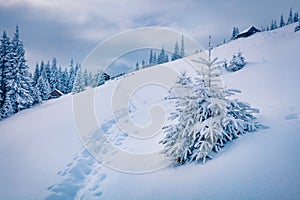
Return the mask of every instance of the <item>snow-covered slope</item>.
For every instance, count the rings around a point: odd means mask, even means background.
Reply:
[[[0,122],[0,195],[0,199],[96,199],[100,197],[104,199],[298,199],[300,195],[300,150],[298,143],[300,139],[300,93],[298,88],[300,84],[300,59],[298,55],[300,50],[300,32],[293,33],[295,23],[283,28],[267,32],[257,33],[251,37],[238,39],[214,49],[212,54],[221,60],[225,58],[229,60],[233,54],[241,50],[248,64],[242,70],[232,73],[224,72],[223,83],[230,88],[240,89],[242,93],[234,97],[243,101],[250,102],[252,106],[260,109],[259,120],[270,128],[251,134],[245,135],[227,146],[211,160],[204,165],[191,164],[173,169],[169,168],[146,174],[133,174],[123,173],[107,168],[92,158],[89,154],[80,144],[72,117],[72,96],[66,96],[60,99],[50,101],[38,107],[17,114],[10,118]],[[121,132],[115,123],[110,107],[110,98],[117,81],[112,81],[97,89],[95,99],[98,122],[105,130],[113,144],[128,151],[137,152],[148,152],[160,147],[157,143],[161,136],[145,141],[139,141]],[[131,99],[130,108],[132,113],[132,118],[137,124],[146,125],[150,120],[144,112],[148,110],[149,106],[162,101],[166,91],[160,89],[146,88]],[[178,71],[185,69],[194,76],[194,72],[185,60],[178,60],[164,65]],[[144,70],[157,70],[160,68],[154,67]],[[139,76],[140,72],[136,72],[133,76]],[[172,108],[167,106],[167,110]]]

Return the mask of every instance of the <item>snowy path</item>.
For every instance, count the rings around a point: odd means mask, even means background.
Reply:
[[[57,173],[65,179],[62,182],[49,186],[48,189],[51,193],[46,199],[50,200],[61,199],[96,199],[102,196],[101,185],[104,180],[105,180],[107,175],[105,167],[100,162],[93,158],[91,154],[84,147],[80,153],[76,154],[71,162],[67,164],[67,168]],[[109,135],[110,140],[114,145],[119,146],[127,135],[116,131],[116,126],[113,120],[107,120],[102,126],[102,130],[104,130],[105,134]]]

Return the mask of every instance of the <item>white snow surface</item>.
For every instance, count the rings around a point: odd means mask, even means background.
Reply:
[[[66,95],[59,99],[51,100],[34,108],[26,110],[0,122],[0,199],[160,199],[300,199],[300,150],[299,146],[300,136],[300,66],[300,32],[294,32],[295,23],[279,29],[255,34],[248,38],[241,38],[213,49],[213,56],[217,56],[220,60],[229,59],[240,50],[245,58],[247,63],[244,68],[236,72],[224,72],[223,79],[223,84],[229,88],[240,89],[242,93],[233,97],[250,103],[252,107],[260,109],[258,120],[269,128],[245,135],[229,144],[211,160],[204,164],[193,164],[173,168],[169,167],[155,172],[142,174],[133,174],[116,171],[104,166],[90,155],[88,151],[83,148],[77,133],[72,113],[72,95]],[[126,151],[142,153],[149,152],[162,148],[158,141],[164,136],[161,134],[149,140],[138,140],[121,131],[116,124],[110,108],[112,91],[119,80],[113,80],[96,89],[95,102],[96,113],[98,122],[105,131],[113,144]],[[160,104],[168,111],[172,110],[172,106],[162,100],[167,93],[164,89],[149,86],[135,93],[130,100],[129,107],[131,120],[143,127],[151,122],[148,112],[151,105]],[[194,72],[185,60],[177,60],[163,65],[179,71],[186,69],[191,76],[196,76]],[[144,70],[158,70],[157,66]],[[135,72],[132,76],[139,76],[139,72]]]

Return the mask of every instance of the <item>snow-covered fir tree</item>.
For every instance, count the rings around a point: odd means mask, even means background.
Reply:
[[[153,59],[153,51],[151,48],[149,58],[149,66],[152,66],[154,64]]]
[[[1,118],[5,118],[10,116],[14,114],[15,112],[15,110],[13,106],[13,101],[11,100],[9,95],[6,95],[4,101],[4,102],[1,108]]]
[[[241,69],[245,66],[245,59],[241,52],[239,51],[238,53],[233,55],[231,61],[230,59],[229,64],[227,64],[225,68],[227,69],[225,70],[232,71],[237,71]]]
[[[10,66],[7,70],[6,77],[7,83],[6,87],[7,87],[6,95],[9,95],[12,102],[13,107],[16,112],[32,106],[34,101],[32,94],[34,93],[32,85],[32,81],[30,77],[28,72],[29,68],[26,63],[25,56],[25,52],[22,41],[20,39],[19,30],[17,25],[12,42],[12,46],[13,60]]]
[[[299,16],[298,11],[294,13],[294,17],[293,21],[296,22],[300,21],[299,20]]]
[[[75,78],[76,76],[76,75],[78,71],[81,67],[82,66],[78,63],[76,63],[75,68]],[[74,78],[74,80],[75,80],[75,79]]]
[[[88,77],[88,86],[92,86],[93,82],[93,76],[91,72],[89,72]]]
[[[243,103],[237,100],[232,100],[228,98],[238,90],[227,90],[221,86],[219,78],[220,74],[215,64],[217,59],[211,61],[209,56],[208,60],[201,58],[193,62],[200,63],[203,67],[198,71],[198,75],[193,84],[185,74],[181,74],[171,91],[178,87],[185,88],[185,95],[175,98],[176,102],[176,110],[171,113],[170,120],[177,120],[164,128],[166,136],[161,142],[164,146],[163,152],[169,160],[175,164],[183,164],[195,161],[202,161],[204,164],[208,158],[212,158],[212,155],[217,152],[229,141],[231,141],[248,132],[256,131],[260,126],[256,121],[254,115],[258,110],[250,107],[248,103]]]
[[[181,58],[185,57],[185,48],[184,41],[184,37],[182,34],[181,43],[180,56]]]
[[[97,87],[104,84],[105,83],[105,79],[103,74],[105,73],[101,70],[98,70],[94,77],[94,78],[93,82],[92,87]]]
[[[42,99],[41,94],[38,88],[37,89],[37,85],[34,85],[33,87],[34,89],[32,94],[34,102],[34,105],[39,104],[43,103],[42,102]]]
[[[50,85],[50,80],[51,68],[49,60],[48,60],[46,64],[45,63],[44,68],[42,72],[41,72],[44,77],[45,81],[47,80]]]
[[[9,37],[7,36],[5,30],[1,39],[0,54],[0,69],[1,79],[0,77],[1,83],[0,82],[1,86],[0,92],[1,90],[0,99],[0,109],[2,105],[5,98],[4,96],[6,88],[5,85],[6,85],[5,76],[6,69],[10,64],[12,61],[13,57],[11,49],[11,45]]]
[[[4,82],[2,78],[2,69],[0,65],[0,109],[2,107],[3,97],[3,88]],[[1,114],[0,116],[1,118]]]
[[[83,75],[83,78],[85,87],[89,86],[89,79],[88,81],[89,77],[88,74],[88,70],[85,68]]]
[[[289,16],[287,21],[287,25],[290,24],[294,22],[293,17],[293,12],[291,7],[290,9]]]
[[[145,60],[142,60],[142,68],[145,68],[146,67],[146,63]]]
[[[239,30],[238,27],[233,27],[231,39],[232,40],[236,39],[237,35],[239,34]]]
[[[12,46],[9,37],[7,36],[5,31],[4,30],[3,35],[1,40],[0,57],[0,66],[2,79],[1,88],[1,93],[2,91],[1,97],[0,112],[1,118],[9,117],[11,115],[15,113],[12,103],[12,100],[11,100],[9,95],[7,95],[7,91],[9,90],[8,85],[8,80],[12,77],[6,78],[11,75],[9,74],[8,73],[12,67],[13,59]]]
[[[44,61],[42,60],[40,64],[40,69],[39,67],[40,71],[39,69],[40,72],[38,77],[37,78],[38,80],[39,76],[41,76],[44,71],[45,67]]]
[[[140,63],[136,62],[135,69],[135,71],[138,71],[139,69],[139,64]]]
[[[62,68],[63,67],[59,66],[57,71],[57,75],[56,79],[57,83],[55,84],[57,84],[56,88],[62,92],[62,86],[63,88],[62,83],[63,85],[62,75],[63,71],[62,73]]]
[[[49,83],[51,91],[55,89],[57,89],[58,83],[58,79],[57,81],[58,74],[57,61],[55,57],[52,59],[51,70],[49,79]]]
[[[47,80],[44,79],[44,76],[40,76],[37,83],[36,87],[38,90],[40,94],[41,99],[43,100],[47,100],[49,99],[49,95],[51,91],[50,90],[50,86]]]
[[[295,32],[300,31],[300,20],[298,21],[299,23],[295,28]]]
[[[74,83],[72,91],[73,94],[78,93],[79,93],[85,90],[85,83],[84,78],[82,73],[82,69],[80,67],[77,71],[77,72]]]
[[[169,61],[167,53],[166,54],[165,50],[163,46],[162,48],[159,55],[158,56],[157,60],[157,64],[160,64],[165,63]]]
[[[40,72],[39,64],[37,62],[36,65],[33,76],[33,81],[34,85],[36,85],[39,77],[40,77],[41,73]]]
[[[69,75],[68,80],[67,93],[71,92],[73,88],[74,80],[75,80],[76,72],[74,67],[74,63],[73,59],[71,59],[70,64]]]
[[[66,67],[64,71],[63,71],[61,76],[62,78],[61,77],[62,82],[60,91],[61,91],[65,94],[69,93],[69,87],[68,89],[69,85],[69,80],[68,82],[69,78],[69,73]]]
[[[278,28],[277,25],[276,20],[272,20],[270,28],[270,30],[273,30]]]
[[[156,52],[154,52],[152,61],[152,65],[158,64],[157,63],[157,59]]]
[[[4,31],[1,39],[0,54],[0,61],[1,79],[1,93],[0,102],[1,114],[5,106],[3,106],[6,101],[10,101],[11,100],[6,98],[7,85],[8,83],[7,82],[6,75],[9,70],[8,68],[12,68],[11,67],[13,60],[12,48],[10,40],[5,31]],[[1,118],[8,116],[7,115],[3,116],[4,115],[0,114],[4,117]]]
[[[280,22],[280,27],[286,26],[285,25],[284,19],[282,14],[281,13]]]
[[[177,59],[181,58],[181,57],[179,53],[179,47],[178,42],[175,43],[174,54],[173,52],[171,60],[173,61]]]

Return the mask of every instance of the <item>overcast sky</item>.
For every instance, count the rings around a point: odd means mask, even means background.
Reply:
[[[206,48],[208,35],[212,35],[213,43],[217,44],[230,37],[233,26],[238,26],[240,31],[251,25],[255,25],[259,28],[263,26],[269,25],[272,19],[279,21],[281,12],[286,20],[290,8],[292,7],[294,11],[300,10],[300,0],[294,0],[276,1],[270,0],[229,0],[225,1],[219,0],[188,0],[184,1],[168,0],[66,0],[0,0],[0,31],[6,30],[11,37],[17,24],[19,25],[22,39],[25,45],[26,55],[29,65],[33,66],[37,62],[41,60],[50,60],[55,56],[60,64],[67,65],[72,56],[76,62],[81,63],[88,53],[98,44],[109,37],[122,31],[135,28],[146,27],[164,27],[173,29],[181,32],[193,38]]]

